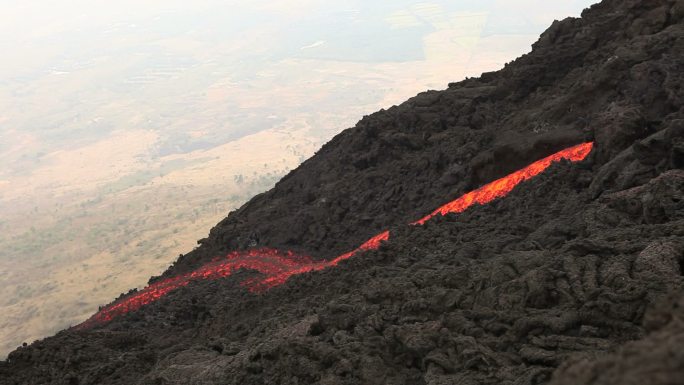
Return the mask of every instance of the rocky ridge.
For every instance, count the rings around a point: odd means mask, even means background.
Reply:
[[[0,384],[305,384],[577,384],[673,384],[684,375],[684,359],[681,354],[684,253],[684,103],[684,0],[605,0],[585,11],[581,18],[554,22],[527,54],[498,71],[449,85],[446,90],[425,92],[398,106],[365,117],[353,128],[344,131],[269,191],[256,197],[219,223],[195,250],[181,257],[162,277],[186,273],[231,250],[264,246],[329,257],[354,247],[389,226],[393,237],[378,250],[364,253],[331,269],[293,277],[284,285],[262,294],[251,294],[235,283],[255,273],[245,270],[226,280],[193,283],[134,313],[90,330],[68,330],[15,351],[0,366]],[[421,217],[443,203],[554,152],[582,141],[593,141],[596,147],[588,159],[580,164],[560,163],[532,180],[519,185],[507,198],[457,214],[436,218],[419,227],[400,225]]]

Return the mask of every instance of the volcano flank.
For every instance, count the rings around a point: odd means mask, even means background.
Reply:
[[[684,140],[684,0],[604,0],[577,17],[555,22],[533,46],[533,50],[497,71],[449,85],[445,90],[424,92],[400,105],[366,116],[354,127],[343,131],[268,191],[257,196],[216,225],[205,239],[145,288],[123,294],[84,323],[12,352],[0,366],[0,384],[532,384],[677,384],[684,378]]]

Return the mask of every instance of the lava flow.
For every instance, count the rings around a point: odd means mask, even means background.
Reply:
[[[358,253],[379,248],[381,243],[388,240],[390,236],[389,231],[384,231],[370,239],[355,249],[330,260],[316,260],[307,256],[265,248],[231,252],[226,256],[215,260],[190,273],[156,282],[101,309],[89,319],[76,327],[82,329],[109,322],[116,317],[138,309],[193,281],[217,279],[227,277],[240,269],[256,270],[260,275],[240,283],[253,292],[261,292],[286,282],[291,276],[313,271],[317,271],[334,266]],[[586,158],[593,148],[593,142],[588,142],[571,147],[537,161],[524,168],[472,191],[440,207],[428,215],[410,224],[421,225],[436,216],[451,213],[460,213],[475,204],[482,205],[507,195],[521,182],[528,180],[541,173],[553,163],[563,160],[578,162]]]

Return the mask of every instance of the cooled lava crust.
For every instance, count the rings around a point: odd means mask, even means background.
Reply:
[[[79,330],[106,323],[118,316],[137,310],[141,307],[158,300],[173,290],[186,286],[193,281],[217,279],[228,277],[240,269],[254,270],[260,273],[259,277],[243,281],[241,284],[253,292],[260,292],[283,284],[292,276],[333,267],[359,253],[378,249],[382,243],[389,240],[391,233],[387,230],[374,236],[355,249],[329,260],[315,260],[308,256],[298,255],[290,251],[283,252],[275,249],[263,248],[232,252],[223,258],[216,258],[211,262],[190,273],[158,281],[141,290],[118,300],[114,303],[100,310],[88,320],[77,326]],[[508,194],[519,184],[540,174],[555,162],[563,161],[578,162],[584,160],[591,151],[594,143],[584,143],[565,149],[533,163],[524,168],[470,192],[440,207],[411,225],[422,225],[436,216],[462,212],[476,204],[487,204]]]
[[[70,329],[12,352],[0,366],[0,384],[407,384],[499,384],[518,385],[679,384],[684,376],[684,202],[684,0],[605,0],[575,17],[553,23],[528,53],[497,71],[456,83],[443,90],[422,93],[400,105],[366,116],[354,127],[339,134],[269,191],[257,196],[216,225],[196,249],[185,254],[163,274],[150,280],[150,288],[193,273],[232,253],[263,249],[290,250],[273,256],[313,256],[305,264],[326,264],[387,230],[391,236],[374,250],[362,251],[330,268],[291,275],[281,284],[266,290],[249,291],[249,286],[273,275],[254,269],[237,269],[225,278],[191,280],[156,300],[104,322]],[[536,176],[517,184],[504,198],[409,225],[438,207],[575,144],[593,142],[592,152],[581,162],[556,162]],[[137,294],[133,292],[121,296],[103,310]]]

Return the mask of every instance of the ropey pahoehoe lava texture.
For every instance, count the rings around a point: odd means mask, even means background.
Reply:
[[[104,323],[69,329],[14,351],[0,366],[0,384],[473,384],[676,384],[684,377],[682,301],[684,286],[684,0],[604,0],[577,17],[555,22],[534,45],[532,51],[497,71],[450,85],[446,90],[422,93],[404,103],[364,117],[355,127],[343,131],[268,192],[258,195],[216,225],[196,249],[184,255],[163,274],[150,280],[151,288],[222,262],[214,258],[243,250],[289,250],[249,262],[282,258],[281,271],[291,271],[286,256],[311,255],[305,264],[333,260],[378,234],[392,234],[387,240],[329,268],[291,275],[270,290],[253,292],[244,287],[272,277],[255,269],[236,269],[223,279],[191,280],[147,304]],[[594,148],[582,162],[555,162],[533,178],[520,182],[502,199],[418,221],[443,203],[453,201],[574,144],[592,142]],[[135,291],[117,299],[134,298]]]

